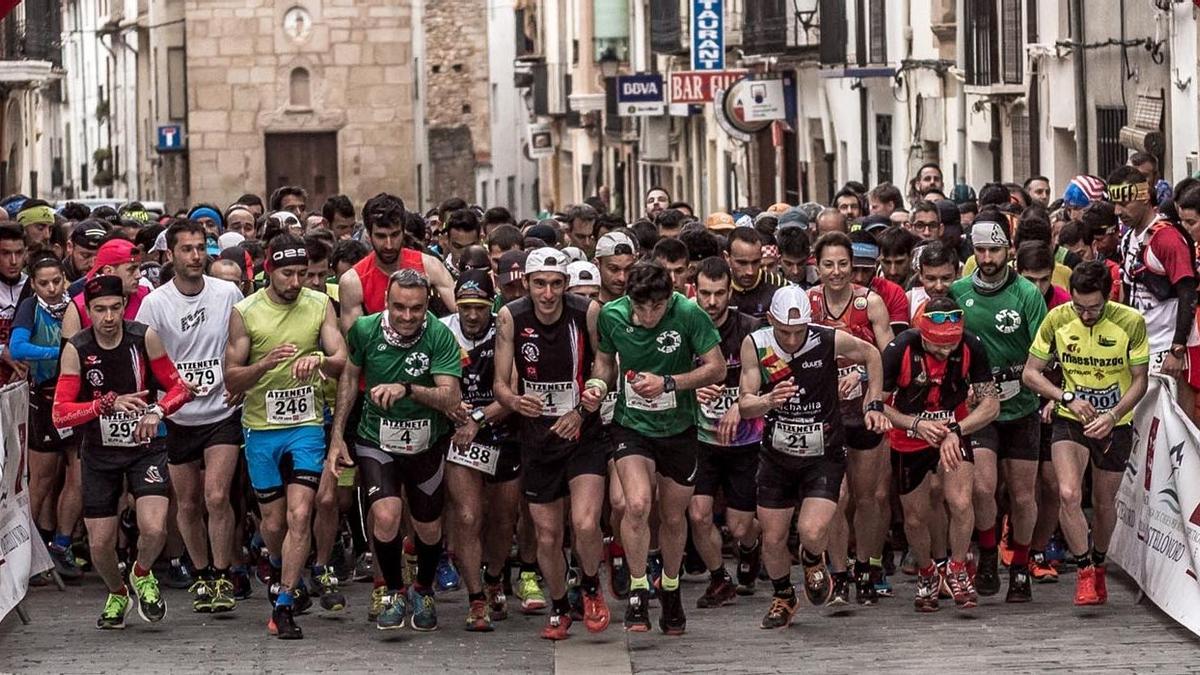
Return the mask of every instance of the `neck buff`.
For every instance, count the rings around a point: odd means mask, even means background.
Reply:
[[[406,338],[398,333],[390,324],[387,311],[386,310],[381,313],[381,326],[383,335],[387,344],[393,347],[400,348],[409,348],[416,344],[422,337],[425,331],[427,324],[427,319],[423,321],[419,330],[414,335]]]

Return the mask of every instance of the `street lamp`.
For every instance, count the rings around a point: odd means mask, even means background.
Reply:
[[[603,51],[598,60],[598,63],[602,77],[606,80],[617,76],[620,68],[620,61],[614,48],[610,46]]]
[[[806,33],[814,28],[819,28],[819,23],[816,19],[819,9],[819,0],[793,0],[794,15],[799,22]]]

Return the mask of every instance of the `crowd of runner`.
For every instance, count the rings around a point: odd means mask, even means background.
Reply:
[[[763,628],[787,627],[801,606],[873,605],[893,595],[889,574],[916,576],[915,611],[973,607],[1005,586],[1007,602],[1029,602],[1033,586],[1075,569],[1076,605],[1106,602],[1106,552],[1116,517],[1112,502],[1132,447],[1132,413],[1154,372],[1172,380],[1182,408],[1191,416],[1200,376],[1195,323],[1200,180],[1167,185],[1149,156],[1137,155],[1107,178],[1079,175],[1056,197],[1046,178],[946,191],[939,167],[926,164],[908,189],[847,183],[828,207],[812,203],[702,214],[656,187],[646,194],[643,216],[628,224],[598,197],[536,222],[452,198],[422,216],[394,195],[378,194],[357,208],[340,194],[313,212],[301,186],[164,216],[135,203],[94,209],[15,196],[0,201],[0,279],[3,380],[28,380],[31,510],[63,580],[97,575],[109,592],[96,627],[121,629],[131,608],[153,623],[167,614],[160,583],[190,590],[195,612],[230,612],[257,592],[269,599],[268,631],[284,640],[303,637],[295,617],[307,611],[347,612],[346,583],[373,583],[367,618],[381,630],[438,628],[436,593],[466,588],[468,631],[490,631],[512,611],[547,614],[542,638],[565,639],[574,621],[597,633],[610,625],[609,601],[624,601],[624,630],[650,631],[652,602],[666,635],[686,631],[680,576],[704,575],[709,583],[695,605],[705,612],[765,592]]]

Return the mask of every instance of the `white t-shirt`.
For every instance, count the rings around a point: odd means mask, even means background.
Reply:
[[[196,426],[214,423],[226,418],[233,410],[224,403],[223,369],[225,349],[228,341],[228,320],[235,304],[244,298],[236,284],[205,275],[203,291],[193,297],[181,293],[172,281],[152,291],[142,302],[136,320],[153,328],[161,338],[167,353],[184,379],[200,387],[201,392],[171,417],[172,421],[182,425]]]
[[[928,294],[922,287],[918,286],[907,291],[907,295],[910,309],[910,319],[915,319],[916,313],[923,303],[930,298]]]

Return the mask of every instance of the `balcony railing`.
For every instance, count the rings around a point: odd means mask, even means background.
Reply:
[[[61,4],[54,0],[25,0],[23,8],[23,18],[19,16],[22,12],[14,12],[0,21],[0,59],[11,61],[28,60],[49,61],[56,67],[62,66],[61,22]]]

